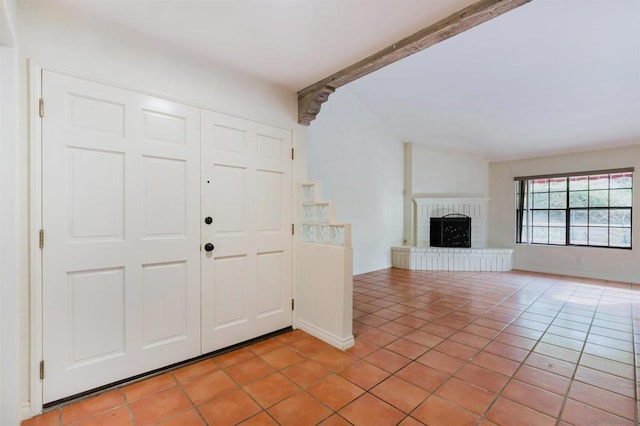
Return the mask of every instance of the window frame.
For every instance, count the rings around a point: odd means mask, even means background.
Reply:
[[[519,177],[515,177],[515,201],[516,219],[515,240],[516,244],[546,246],[559,246],[605,248],[629,250],[633,250],[633,168],[603,170]],[[629,205],[612,205],[612,191],[625,190],[630,191]],[[614,229],[628,230],[629,235],[628,246],[623,243],[612,243],[611,238]],[[629,186],[619,187],[612,187],[612,179],[618,174],[630,174],[630,181]],[[612,212],[628,211],[628,225],[612,223]],[[606,245],[589,239],[591,231],[606,229]],[[596,196],[591,197],[597,191],[606,191],[606,205],[591,205],[591,200],[596,200]],[[606,223],[591,223],[592,212],[603,211],[607,211]],[[571,196],[578,193],[586,193],[586,205],[572,205],[573,200]],[[563,212],[564,223],[553,223],[550,216],[553,211]],[[535,241],[534,230],[546,228],[545,238],[547,242]],[[572,223],[573,214],[584,210],[585,222]],[[557,238],[552,240],[550,229],[564,229],[562,241]],[[586,179],[586,188],[572,188],[572,184],[577,178]],[[592,182],[600,179],[607,174],[606,188],[599,186],[592,187]],[[572,232],[581,229],[586,232],[586,240],[578,241]],[[546,212],[546,220],[538,224],[534,219],[535,212]],[[562,207],[552,206],[552,194],[562,193],[563,197],[556,197],[556,201],[561,200]],[[535,199],[544,201],[544,197],[539,194],[546,194],[546,204],[541,207],[536,207]],[[564,180],[563,189],[552,188],[553,179],[556,184]],[[541,190],[534,185],[546,184],[546,189]],[[601,204],[603,200],[597,200]]]

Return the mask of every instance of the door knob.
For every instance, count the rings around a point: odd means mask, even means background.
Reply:
[[[206,243],[204,246],[205,251],[210,252],[214,250],[215,248],[213,244],[211,243]]]
[[[209,225],[209,223],[210,225],[213,221],[212,217],[209,216],[204,219],[205,224]]]

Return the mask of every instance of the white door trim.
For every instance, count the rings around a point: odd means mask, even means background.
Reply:
[[[42,332],[42,252],[39,246],[39,231],[42,226],[42,135],[42,124],[39,114],[39,100],[41,96],[42,84],[41,79],[43,67],[35,61],[30,61],[29,90],[30,95],[29,104],[29,132],[31,159],[30,164],[30,209],[31,213],[29,231],[30,273],[30,343],[31,360],[30,365],[30,412],[32,416],[42,413],[43,399],[43,382],[39,379],[40,371],[39,364],[43,357]]]

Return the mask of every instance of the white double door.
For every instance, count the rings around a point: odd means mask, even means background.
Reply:
[[[44,70],[41,83],[45,112],[42,122],[42,224],[44,243],[42,250],[42,347],[45,370],[43,402],[50,402],[155,369],[291,325],[291,235],[282,228],[291,223],[291,160],[276,162],[278,144],[282,161],[292,142],[289,132],[211,113],[163,99]],[[216,246],[212,252],[205,251],[202,237]],[[214,217],[211,226],[202,221],[205,216]],[[230,124],[216,124],[226,120],[235,120]]]

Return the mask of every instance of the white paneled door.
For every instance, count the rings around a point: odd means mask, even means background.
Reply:
[[[212,351],[292,325],[292,229],[291,132],[254,122],[203,110],[202,117],[202,252],[202,344],[204,352]]]
[[[46,403],[201,354],[200,313],[200,113],[198,109],[161,99],[52,72],[44,71],[42,85],[44,116],[42,123],[42,227],[44,231],[44,245],[42,253],[43,349],[45,364],[42,399]],[[282,252],[271,248],[260,265],[275,270],[274,260]],[[232,271],[237,265],[232,256],[226,267]],[[267,225],[272,226],[273,216],[266,216]],[[268,295],[265,303],[275,306]],[[264,185],[274,185],[273,178]]]

